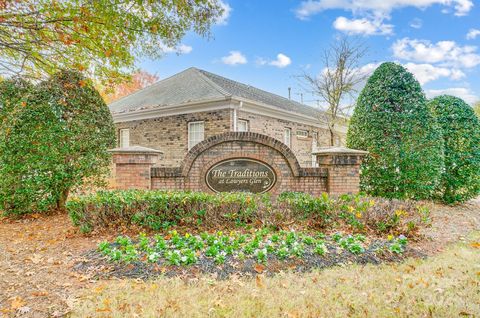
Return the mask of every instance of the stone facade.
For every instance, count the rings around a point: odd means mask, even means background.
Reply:
[[[137,151],[117,149],[114,153],[116,187],[122,189],[130,188],[153,189],[186,190],[213,192],[206,184],[205,178],[206,172],[217,163],[234,158],[247,158],[263,162],[273,169],[278,180],[269,192],[275,195],[285,191],[301,191],[316,195],[326,192],[334,194],[345,193],[356,193],[359,189],[359,169],[363,153],[351,150],[347,153],[323,151],[318,157],[319,167],[314,168],[302,167],[293,151],[279,140],[266,135],[252,132],[228,132],[215,135],[194,146],[183,159],[181,165],[174,167],[162,167],[158,164],[160,155],[153,150],[145,151],[142,156]]]
[[[205,139],[222,133],[234,131],[234,110],[229,108],[206,112],[198,112],[140,120],[121,122],[116,123],[117,135],[121,129],[129,128],[130,145],[138,145],[159,150],[164,152],[164,158],[156,164],[161,167],[175,167],[180,165],[188,150],[188,122],[204,121],[204,131]],[[249,132],[260,133],[274,138],[282,142],[284,141],[284,128],[291,128],[291,149],[302,167],[312,167],[312,151],[319,147],[329,146],[329,134],[328,130],[312,126],[243,111],[237,111],[237,120],[247,120]],[[338,145],[343,144],[345,138],[344,134],[339,134]],[[307,136],[298,136],[297,131],[308,131]],[[317,143],[312,142],[314,133],[318,136]]]

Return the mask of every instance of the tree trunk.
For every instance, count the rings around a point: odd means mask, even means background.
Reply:
[[[329,129],[330,135],[330,146],[332,146],[332,148],[335,144],[335,134],[333,128],[334,127],[330,127]]]
[[[60,195],[60,196],[57,201],[57,210],[61,211],[65,211],[65,205],[68,198],[69,193],[69,189],[65,189]]]

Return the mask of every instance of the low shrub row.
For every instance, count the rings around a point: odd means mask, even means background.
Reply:
[[[216,195],[199,192],[184,192],[178,191],[172,192],[162,191],[116,190],[114,191],[100,191],[94,194],[72,198],[67,204],[67,209],[74,224],[81,227],[82,232],[88,232],[96,226],[109,226],[123,224],[134,224],[154,230],[166,229],[173,225],[198,226],[205,225],[210,226],[219,224],[232,225],[232,222],[238,224],[248,223],[258,218],[259,204],[263,201],[267,202],[271,200],[266,196],[259,196],[237,193],[225,193]]]
[[[420,223],[428,222],[429,211],[426,206],[413,201],[392,200],[372,198],[360,195],[344,195],[334,198],[325,194],[317,198],[304,193],[286,192],[273,199],[268,194],[258,195],[243,193],[227,193],[211,194],[199,192],[123,190],[101,191],[97,193],[73,198],[67,202],[67,208],[74,225],[80,227],[82,232],[91,232],[94,228],[127,225],[135,225],[154,231],[165,230],[173,226],[184,226],[192,229],[213,228],[217,229],[247,226],[270,226],[281,228],[296,223],[300,226],[322,229],[336,229],[346,227],[358,233],[372,232],[376,233],[407,234],[415,233]]]

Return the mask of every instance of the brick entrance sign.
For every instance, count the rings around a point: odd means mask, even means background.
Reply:
[[[276,139],[262,134],[250,132],[227,132],[209,138],[195,145],[187,154],[179,167],[161,167],[162,151],[137,146],[112,149],[114,169],[115,188],[126,189],[132,188],[147,189],[186,190],[212,192],[217,191],[248,191],[260,193],[266,191],[275,195],[285,191],[296,191],[319,195],[325,191],[331,194],[354,193],[359,192],[359,173],[361,161],[367,152],[340,147],[322,148],[313,153],[317,158],[318,167],[313,168],[301,167],[295,155],[288,146]]]

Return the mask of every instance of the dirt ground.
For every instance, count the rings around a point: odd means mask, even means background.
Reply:
[[[89,277],[82,276],[72,270],[73,264],[78,260],[83,252],[96,247],[99,242],[106,239],[112,239],[116,233],[109,235],[83,236],[71,224],[67,215],[54,215],[52,216],[40,216],[14,221],[5,219],[0,221],[0,317],[61,317],[69,314],[72,305],[78,294],[84,294],[89,288],[93,288],[95,282]],[[437,205],[431,210],[432,226],[421,231],[425,236],[425,240],[414,243],[414,247],[420,249],[430,255],[442,251],[450,243],[464,240],[470,232],[480,230],[480,198],[460,206],[452,207]]]

